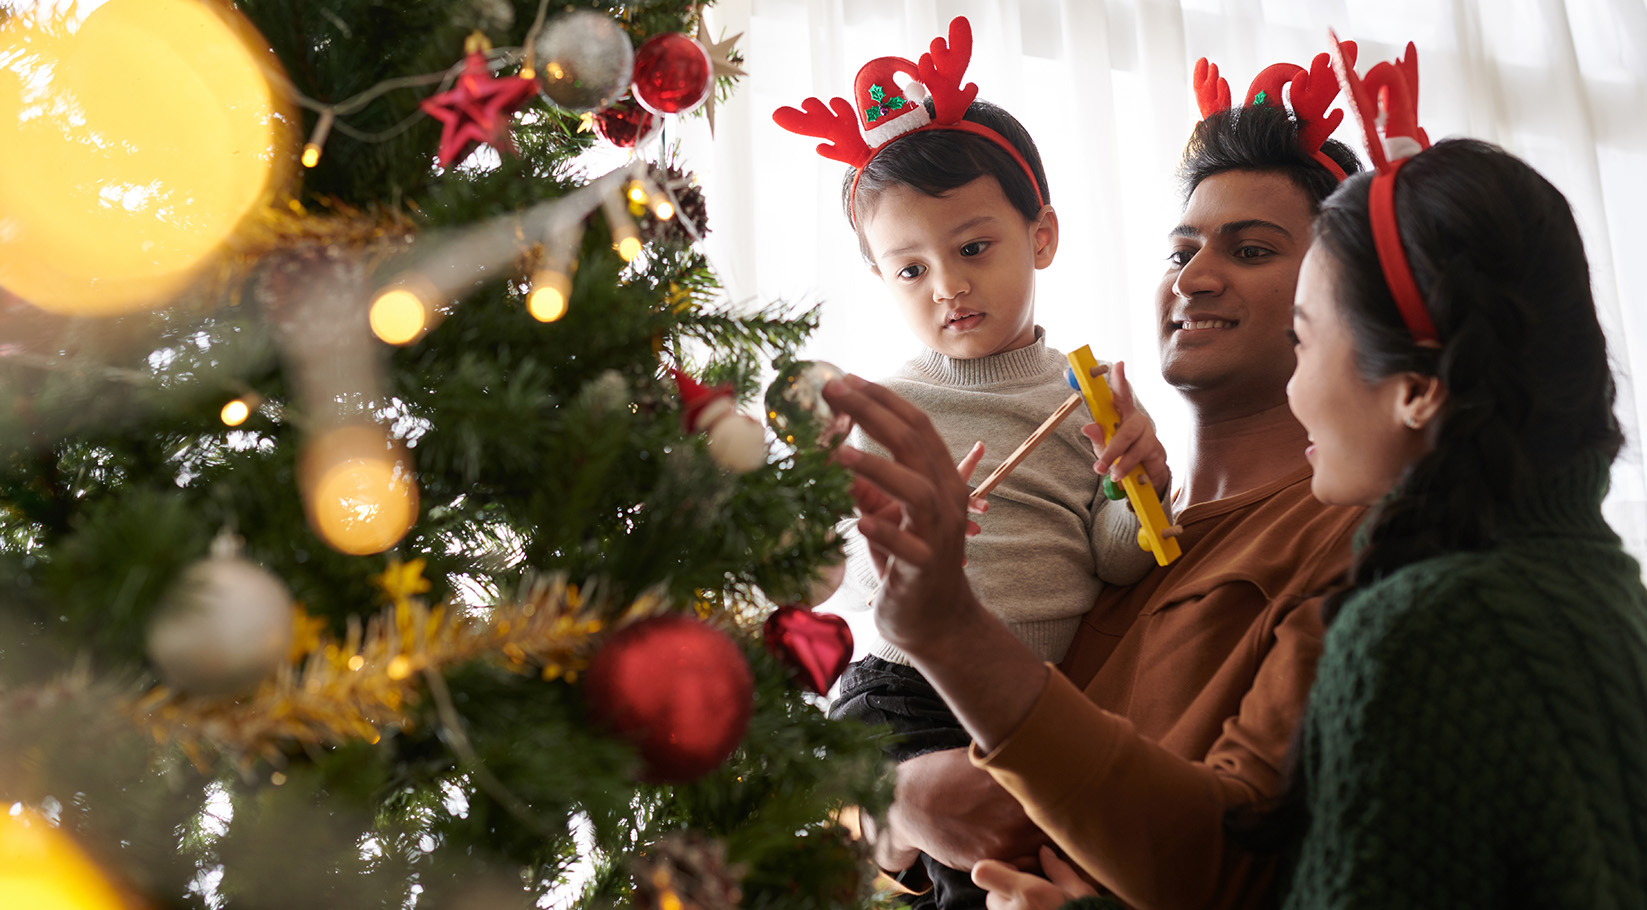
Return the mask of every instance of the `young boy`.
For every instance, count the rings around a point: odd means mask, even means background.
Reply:
[[[981,443],[988,468],[1004,459],[1070,395],[1064,355],[1048,346],[1034,318],[1035,272],[1051,264],[1058,246],[1058,223],[1036,146],[1021,124],[1003,109],[975,99],[975,86],[959,87],[971,43],[964,17],[917,63],[890,57],[870,62],[857,76],[863,147],[855,146],[856,118],[850,133],[815,100],[775,115],[786,129],[835,140],[819,152],[853,165],[843,184],[843,206],[859,237],[860,249],[926,350],[881,383],[926,411],[958,462]],[[1136,541],[1138,522],[1125,503],[1107,501],[1092,459],[1102,445],[1085,436],[1080,421],[1067,420],[991,494],[979,534],[968,543],[968,580],[980,599],[1044,660],[1058,662],[1103,585],[1136,583],[1155,563]],[[889,751],[895,761],[967,745],[970,739],[936,693],[893,645],[876,640],[868,656],[848,668],[830,713],[890,725],[899,738]],[[940,908],[983,907],[982,892],[972,888],[966,874],[924,858]],[[849,533],[846,604],[862,606],[877,582],[863,539]],[[1170,482],[1163,449],[1140,413],[1141,435],[1127,449],[1131,461],[1141,454],[1157,491]],[[859,432],[853,445],[880,454],[880,448]]]

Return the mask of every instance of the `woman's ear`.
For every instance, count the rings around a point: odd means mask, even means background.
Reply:
[[[1052,206],[1044,205],[1032,229],[1032,240],[1035,256],[1035,269],[1043,269],[1050,265],[1055,255],[1058,246],[1059,232],[1058,216]]]
[[[1447,390],[1437,377],[1410,372],[1400,375],[1398,385],[1399,395],[1396,404],[1396,416],[1410,430],[1423,430],[1433,421],[1447,400]]]

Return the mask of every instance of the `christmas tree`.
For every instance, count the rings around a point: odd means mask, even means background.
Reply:
[[[370,0],[110,0],[37,12],[0,6],[0,118],[11,134],[0,159],[0,765],[0,904],[57,907],[857,907],[873,900],[861,850],[836,821],[842,808],[885,803],[880,751],[866,730],[825,720],[818,701],[850,650],[837,623],[809,612],[840,555],[832,524],[850,507],[846,474],[828,460],[829,415],[814,394],[827,369],[793,359],[816,316],[781,305],[733,307],[698,249],[711,206],[658,132],[734,87],[736,43],[710,33],[694,5],[437,0],[388,5]],[[634,150],[617,171],[591,174],[581,157],[596,142]]]

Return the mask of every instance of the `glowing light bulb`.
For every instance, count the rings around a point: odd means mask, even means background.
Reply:
[[[631,262],[640,255],[643,245],[637,236],[626,236],[619,240],[616,248],[619,255],[625,262]]]
[[[675,209],[673,205],[666,200],[659,200],[653,210],[655,216],[660,220],[666,221],[672,219],[675,214]]]
[[[220,417],[225,426],[236,427],[242,424],[249,418],[251,411],[251,406],[245,399],[237,398],[225,404],[220,411]]]
[[[321,148],[316,144],[312,142],[306,144],[302,153],[301,160],[302,165],[306,168],[314,168],[318,163],[321,156]]]
[[[129,905],[87,854],[68,835],[32,810],[14,806],[12,814],[0,814],[0,906],[52,908],[56,910],[116,910]]]
[[[569,309],[570,279],[565,273],[558,271],[542,271],[532,277],[533,289],[527,299],[528,310],[532,316],[542,322],[553,322],[563,317]]]
[[[372,426],[349,426],[333,430],[312,440],[304,450],[302,471],[305,506],[312,528],[328,545],[341,552],[356,556],[377,553],[394,546],[415,523],[418,511],[417,487],[406,455],[387,438],[383,428]]]
[[[423,301],[413,292],[404,288],[396,288],[384,292],[377,297],[370,308],[369,321],[374,334],[386,343],[397,345],[406,344],[419,336],[427,323],[427,309]]]
[[[634,180],[629,183],[628,188],[628,196],[630,200],[643,205],[648,201],[648,194],[643,184],[638,180]]]

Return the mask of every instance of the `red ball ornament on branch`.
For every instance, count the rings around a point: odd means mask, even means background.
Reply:
[[[690,112],[706,101],[713,88],[713,65],[707,50],[690,36],[678,33],[668,33],[649,38],[635,53],[633,93],[642,105],[652,112],[660,114],[680,114]]]
[[[643,780],[678,784],[696,779],[721,765],[742,740],[753,712],[753,677],[744,655],[728,635],[692,617],[677,613],[637,621],[614,634],[594,656],[584,677],[583,694],[590,715],[597,724],[638,748],[644,763]]]
[[[649,140],[661,130],[662,123],[661,119],[641,106],[631,97],[626,96],[592,115],[593,131],[605,141],[620,148],[636,148]]]

